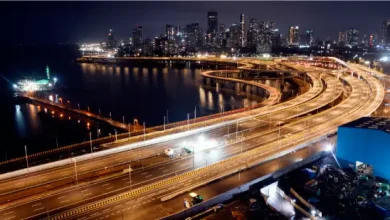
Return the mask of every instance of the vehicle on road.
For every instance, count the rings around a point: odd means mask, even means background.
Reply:
[[[165,154],[169,157],[172,158],[174,155],[174,150],[172,148],[168,148],[165,150]]]
[[[199,203],[203,202],[203,197],[199,195],[194,192],[190,192],[192,193],[189,193],[190,198],[191,196],[192,201],[192,205],[195,205]]]

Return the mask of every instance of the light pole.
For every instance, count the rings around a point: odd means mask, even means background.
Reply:
[[[80,111],[80,104],[78,102],[78,108]]]
[[[129,139],[131,136],[131,125],[132,124],[128,123],[129,135]]]
[[[144,135],[143,134],[144,139],[143,137],[144,141],[145,142],[145,122],[143,122],[143,131],[144,131],[143,133]]]
[[[189,112],[187,115],[187,129],[189,132]]]
[[[101,110],[99,108],[98,112],[99,110],[99,116],[101,116]]]
[[[27,150],[27,146],[26,145],[24,146],[25,150],[25,155],[27,168],[29,168],[28,157]]]
[[[197,110],[195,105],[194,116],[194,124],[196,121],[196,110]]]
[[[125,124],[125,119],[123,115],[122,120],[123,118],[123,124]]]
[[[166,116],[164,116],[164,123],[163,128],[165,132],[166,124],[165,126],[166,122]]]
[[[58,134],[56,132],[56,148],[58,148],[58,137],[57,139]]]
[[[89,132],[90,142],[91,153],[93,153],[92,142],[92,132]]]
[[[132,188],[132,184],[131,175],[131,163],[129,163],[129,174],[130,186],[130,190]]]
[[[75,175],[76,183],[77,188],[78,186],[78,182],[77,167],[77,158],[73,158],[74,162]]]
[[[89,106],[87,107],[88,109],[88,113],[90,111]]]
[[[112,119],[111,114],[111,112],[109,112],[109,116],[111,120]]]
[[[237,142],[238,129],[238,120],[236,123],[236,140]]]
[[[115,135],[115,139],[117,142],[117,133],[116,129],[114,129]]]

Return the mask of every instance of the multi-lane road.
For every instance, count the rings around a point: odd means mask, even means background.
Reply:
[[[164,195],[179,191],[188,187],[193,187],[219,177],[230,174],[238,169],[256,164],[270,157],[277,157],[281,153],[293,150],[297,145],[306,143],[325,134],[334,132],[338,125],[372,113],[383,99],[383,88],[374,77],[362,72],[361,76],[365,81],[359,80],[354,77],[336,72],[323,69],[321,73],[310,68],[295,66],[295,68],[307,71],[313,82],[312,88],[306,93],[290,101],[273,106],[255,110],[266,113],[249,116],[245,121],[241,121],[238,129],[236,123],[228,123],[203,134],[207,136],[232,140],[237,142],[211,150],[199,152],[192,155],[183,156],[175,160],[166,159],[161,163],[133,171],[130,176],[126,173],[118,177],[96,183],[69,189],[50,196],[44,196],[38,200],[2,210],[0,214],[9,219],[14,218],[18,219],[49,216],[75,207],[77,211],[72,212],[73,216],[89,218],[94,215],[96,209],[91,206],[96,200],[99,205],[93,207],[103,207],[118,211],[118,201],[131,203],[138,197],[157,199]],[[190,141],[197,138],[201,134],[196,134],[177,140],[173,140],[131,151],[123,152],[122,164],[141,157],[135,152],[140,152],[144,155],[154,155],[168,146],[174,146],[179,148],[183,140]],[[75,172],[72,166],[41,172],[37,177],[42,179],[34,183],[27,181],[23,178],[11,178],[12,186],[24,181],[28,183],[22,187],[31,186],[44,182],[44,178],[50,179],[52,175],[64,172],[60,177],[75,178]],[[342,84],[333,76],[338,73],[341,79],[345,80],[353,90],[348,98],[339,104],[315,115],[315,110],[332,103],[342,95]],[[85,172],[104,166],[106,164],[121,163],[118,154],[107,156],[107,161],[102,164],[103,158],[95,160],[91,163],[86,161],[78,165],[78,169],[85,167]],[[112,199],[108,201],[103,197],[113,196],[119,193],[123,193],[120,199]],[[305,115],[310,112],[314,115],[293,119],[295,117]],[[129,194],[130,180],[131,175],[133,191]],[[279,121],[283,121],[284,125],[274,127]],[[186,172],[196,168],[205,167],[192,172]],[[152,183],[143,191],[144,185]],[[169,178],[161,183],[162,178]],[[7,187],[6,180],[2,186]],[[58,215],[59,219],[66,215]],[[246,139],[241,140],[240,134]],[[59,177],[57,176],[48,182]]]

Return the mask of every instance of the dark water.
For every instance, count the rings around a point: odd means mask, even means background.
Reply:
[[[192,119],[195,105],[197,109],[197,116],[202,116],[219,112],[222,105],[225,111],[242,107],[245,103],[249,104],[255,102],[262,101],[261,97],[229,90],[216,91],[213,87],[203,85],[199,69],[189,68],[178,68],[174,66],[158,67],[149,66],[145,67],[86,64],[80,64],[72,62],[80,55],[76,47],[72,46],[36,46],[34,47],[21,47],[2,50],[8,56],[0,61],[1,89],[0,101],[1,105],[0,160],[24,155],[24,145],[28,146],[28,153],[37,152],[89,139],[89,131],[95,139],[100,128],[100,136],[114,133],[114,129],[105,123],[93,121],[71,113],[29,103],[17,102],[13,99],[12,82],[18,79],[29,77],[41,78],[45,77],[45,67],[49,65],[52,77],[57,77],[61,88],[52,93],[54,99],[61,97],[64,103],[68,101],[74,108],[79,104],[81,109],[86,109],[98,113],[98,109],[107,117],[111,111],[112,118],[121,121],[130,122],[136,117],[141,123],[145,121],[147,127],[162,124],[164,116],[168,114],[168,118],[170,122],[186,119],[189,112]]]

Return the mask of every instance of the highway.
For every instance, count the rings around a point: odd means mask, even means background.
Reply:
[[[96,216],[96,210],[98,212],[103,209],[109,209],[108,214],[117,213],[120,208],[118,201],[129,204],[143,201],[139,197],[145,198],[153,200],[167,194],[180,191],[187,186],[195,187],[207,179],[211,180],[222,176],[225,171],[226,175],[236,171],[243,167],[249,166],[265,160],[267,155],[274,155],[279,153],[284,150],[289,151],[296,149],[297,144],[302,143],[307,143],[308,139],[312,139],[321,136],[325,133],[334,132],[338,125],[371,113],[379,106],[383,98],[383,89],[377,80],[364,74],[360,74],[366,81],[366,83],[351,76],[341,76],[350,83],[353,92],[349,97],[340,104],[328,110],[304,119],[311,121],[310,132],[301,132],[273,143],[264,145],[236,156],[202,169],[199,169],[194,172],[175,177],[170,180],[164,181],[122,194],[84,206],[51,218],[58,219],[68,218],[72,216],[79,218],[87,219]],[[170,188],[165,187],[166,184],[170,185]],[[194,176],[199,177],[194,180]],[[173,182],[176,184],[168,184]]]
[[[25,93],[21,95],[35,102],[42,104],[56,107],[62,109],[75,112],[79,114],[106,122],[112,125],[129,131],[129,132],[111,136],[104,137],[84,142],[61,147],[51,150],[28,155],[29,164],[35,166],[41,164],[63,159],[69,155],[78,156],[90,152],[90,143],[94,146],[109,142],[115,142],[117,138],[135,142],[140,140],[136,136],[142,135],[146,132],[145,139],[152,138],[168,134],[168,132],[173,133],[181,132],[186,130],[187,121],[181,121],[158,126],[150,127],[143,129],[142,125],[133,125],[116,121],[106,117],[101,116],[100,112],[96,114],[90,111],[83,110],[79,108],[73,108],[71,104],[65,101],[57,102],[46,97],[42,97],[38,96],[33,93]],[[225,78],[222,80],[237,82],[244,84],[248,84],[266,90],[269,95],[266,100],[258,104],[226,112],[224,112],[224,116],[232,114],[236,114],[240,112],[252,110],[252,109],[269,105],[273,105],[280,101],[281,95],[278,90],[270,86],[264,84],[237,79]],[[25,165],[25,157],[19,157],[6,161],[0,162],[0,172],[8,172],[12,170],[22,169]],[[202,122],[217,118],[221,114],[215,114],[206,116],[198,117],[190,120],[191,127],[198,126],[203,126]],[[218,59],[220,60],[217,62],[228,63],[232,62],[232,60],[226,59]],[[203,76],[207,78],[218,78],[210,74],[205,73]],[[239,60],[240,64],[248,66],[253,65]],[[95,148],[95,152],[103,149],[101,148]],[[193,58],[193,60],[203,60],[205,59]],[[163,133],[159,133],[155,131],[166,131]],[[157,58],[149,58],[153,60]],[[72,154],[68,154],[70,150]],[[210,62],[215,60],[214,58]],[[133,138],[127,138],[131,136]]]
[[[324,76],[324,81],[329,83],[326,91],[318,97],[311,102],[318,104],[314,105],[310,102],[307,107],[298,106],[290,112],[290,117],[294,117],[299,114],[299,111],[303,111],[304,113],[309,112],[321,106],[331,102],[335,98],[341,95],[341,84],[331,77]],[[258,133],[256,129],[251,132],[245,133],[245,137],[252,133],[262,136],[259,138],[266,138],[267,142],[261,139],[253,141],[260,143],[266,143],[274,140],[278,138],[278,131],[274,129],[273,133],[266,135],[263,133]],[[290,128],[286,128],[282,127],[280,131],[281,131],[281,135],[287,134],[286,135],[296,132],[294,127]],[[285,111],[281,111],[274,115],[276,117],[279,115],[278,119],[282,119],[284,116],[288,117]],[[259,117],[255,118],[257,122],[265,120],[267,116],[263,118]],[[209,164],[225,158],[221,157],[216,160],[210,160]],[[299,125],[297,125],[298,129],[302,129],[306,125],[302,126],[300,123]],[[69,198],[70,196],[63,197],[63,195],[59,195],[58,197],[63,198]],[[145,177],[154,178],[154,176],[150,175],[145,175]],[[186,171],[191,168],[185,168],[182,172]],[[237,149],[233,149],[232,151],[237,153]],[[156,170],[161,169],[165,168],[158,167]],[[249,125],[254,124],[252,120]],[[105,190],[101,190],[98,192],[105,192]],[[266,128],[268,128],[267,124],[265,122]],[[246,149],[246,143],[243,148]],[[245,126],[245,122],[241,125]],[[195,154],[197,158],[199,154]],[[205,164],[205,160],[201,163]],[[74,175],[72,171],[69,172]],[[100,183],[103,185],[107,183]],[[118,189],[115,186],[114,189]],[[334,84],[337,86],[332,86]],[[230,154],[231,156],[235,154]],[[118,179],[123,178],[123,177],[118,178]],[[71,202],[70,200],[66,202]],[[118,181],[117,179],[114,181]],[[181,167],[182,165],[178,166]],[[202,157],[202,155],[199,156]]]
[[[101,169],[107,170],[107,168],[115,167],[121,171],[129,161],[134,161],[143,158],[151,157],[162,153],[167,147],[176,148],[181,148],[180,143],[185,140],[190,141],[200,134],[196,134],[192,136],[152,145],[146,148],[140,149],[133,153],[129,152],[124,152],[120,154],[110,155],[92,163],[88,161],[82,161],[77,164],[77,168],[78,178],[80,179],[89,172]],[[45,191],[56,186],[55,182],[62,181],[62,184],[69,183],[73,183],[75,178],[75,164],[70,164],[72,165],[57,168],[41,173],[34,173],[29,175],[6,180],[0,183],[0,191],[4,200],[7,201],[10,197],[4,194],[11,192],[47,183],[52,185],[48,188],[44,188]],[[280,120],[285,120],[310,112],[328,104],[341,95],[341,84],[330,77],[325,77],[328,87],[326,91],[320,96],[308,103],[298,105],[290,111],[279,111],[274,113],[271,118]],[[208,136],[222,137],[230,133],[242,130],[259,127],[251,132],[258,132],[265,129],[270,127],[266,121],[271,119],[268,115],[261,117],[256,117],[252,120],[240,123],[238,129],[234,124],[224,127],[213,130],[215,131],[208,132]],[[285,106],[289,106],[289,102],[285,102],[276,107]],[[19,197],[26,196],[26,193],[20,193]],[[300,99],[289,101],[292,102],[300,102]],[[30,193],[36,193],[37,189],[33,189]],[[35,178],[28,178],[30,175]],[[15,198],[14,193],[11,197]],[[337,87],[332,86],[334,83]]]
[[[154,198],[158,195],[166,194],[169,192],[175,192],[187,186],[195,186],[203,181],[220,176],[226,175],[243,166],[250,166],[264,160],[268,154],[274,156],[284,150],[290,150],[298,144],[307,142],[312,139],[334,131],[339,124],[370,113],[377,108],[378,103],[383,96],[380,90],[380,85],[374,77],[368,76],[362,73],[366,81],[359,80],[349,75],[340,76],[352,86],[352,92],[350,96],[339,104],[329,109],[314,115],[297,119],[280,127],[280,133],[277,128],[268,132],[267,136],[256,130],[244,132],[245,140],[239,143],[224,147],[218,149],[223,149],[228,153],[216,153],[221,155],[215,160],[205,161],[196,158],[208,157],[199,153],[195,153],[195,160],[196,168],[215,162],[213,165],[201,169],[197,169],[194,173],[188,172],[184,176],[179,175],[181,166],[183,172],[187,171],[192,169],[191,162],[191,157],[181,158],[179,162],[175,161],[171,163],[165,164],[161,167],[155,166],[149,168],[155,170],[150,173],[161,173],[158,169],[164,170],[168,169],[167,173],[172,170],[182,181],[178,182],[170,187],[168,191],[158,188],[166,182],[153,182],[153,193],[148,189],[148,195]],[[297,106],[286,107],[285,111],[280,111],[279,117],[277,114],[253,117],[250,121],[248,127],[267,125],[267,121],[274,117],[278,120],[292,118],[300,114],[310,112],[334,101],[334,99],[341,95],[341,83],[334,78],[326,75],[329,74],[334,74],[330,71],[322,70],[328,74],[322,74],[321,77],[326,83],[326,88],[318,97]],[[47,212],[51,215],[70,208],[76,206],[75,201],[83,201],[76,195],[82,195],[81,191],[72,193],[66,196],[62,195],[58,195],[44,204],[43,200],[40,200],[10,209],[2,210],[0,214],[19,219],[30,217],[36,213],[42,218]],[[140,171],[134,171],[134,183],[147,181],[146,175],[149,178],[155,178],[154,174],[145,173]],[[136,189],[137,194],[127,197],[129,201],[137,196],[142,196],[143,191]],[[48,205],[37,210],[29,208],[39,203]],[[110,188],[110,184],[104,183],[95,184],[96,186]],[[76,198],[75,200],[63,202],[60,198]],[[120,189],[120,185],[116,185],[109,189]],[[118,178],[111,184],[119,184]],[[241,154],[241,144],[245,152]],[[195,173],[197,178],[189,178]],[[96,191],[107,192],[101,188]],[[90,213],[86,213],[84,217],[89,217]],[[65,204],[71,204],[71,206],[64,207]],[[218,152],[216,149],[209,152]],[[55,207],[60,207],[60,208],[54,211]],[[92,199],[95,201],[101,197]],[[82,210],[94,210],[90,208]],[[112,207],[111,203],[106,206]],[[32,209],[28,212],[23,210]],[[124,182],[125,177],[121,176]],[[152,188],[150,185],[145,188]],[[85,203],[91,202],[88,199]],[[52,204],[54,207],[47,207]],[[284,116],[286,112],[291,112]],[[122,188],[124,192],[127,188]],[[117,191],[114,193],[119,193],[122,191]],[[92,198],[89,194],[87,198]],[[17,212],[17,216],[12,214]],[[78,203],[77,206],[81,205],[82,203]],[[170,179],[163,181],[172,181]],[[26,213],[24,216],[18,216]],[[274,108],[278,108],[277,104]],[[121,199],[122,202],[126,200]]]

